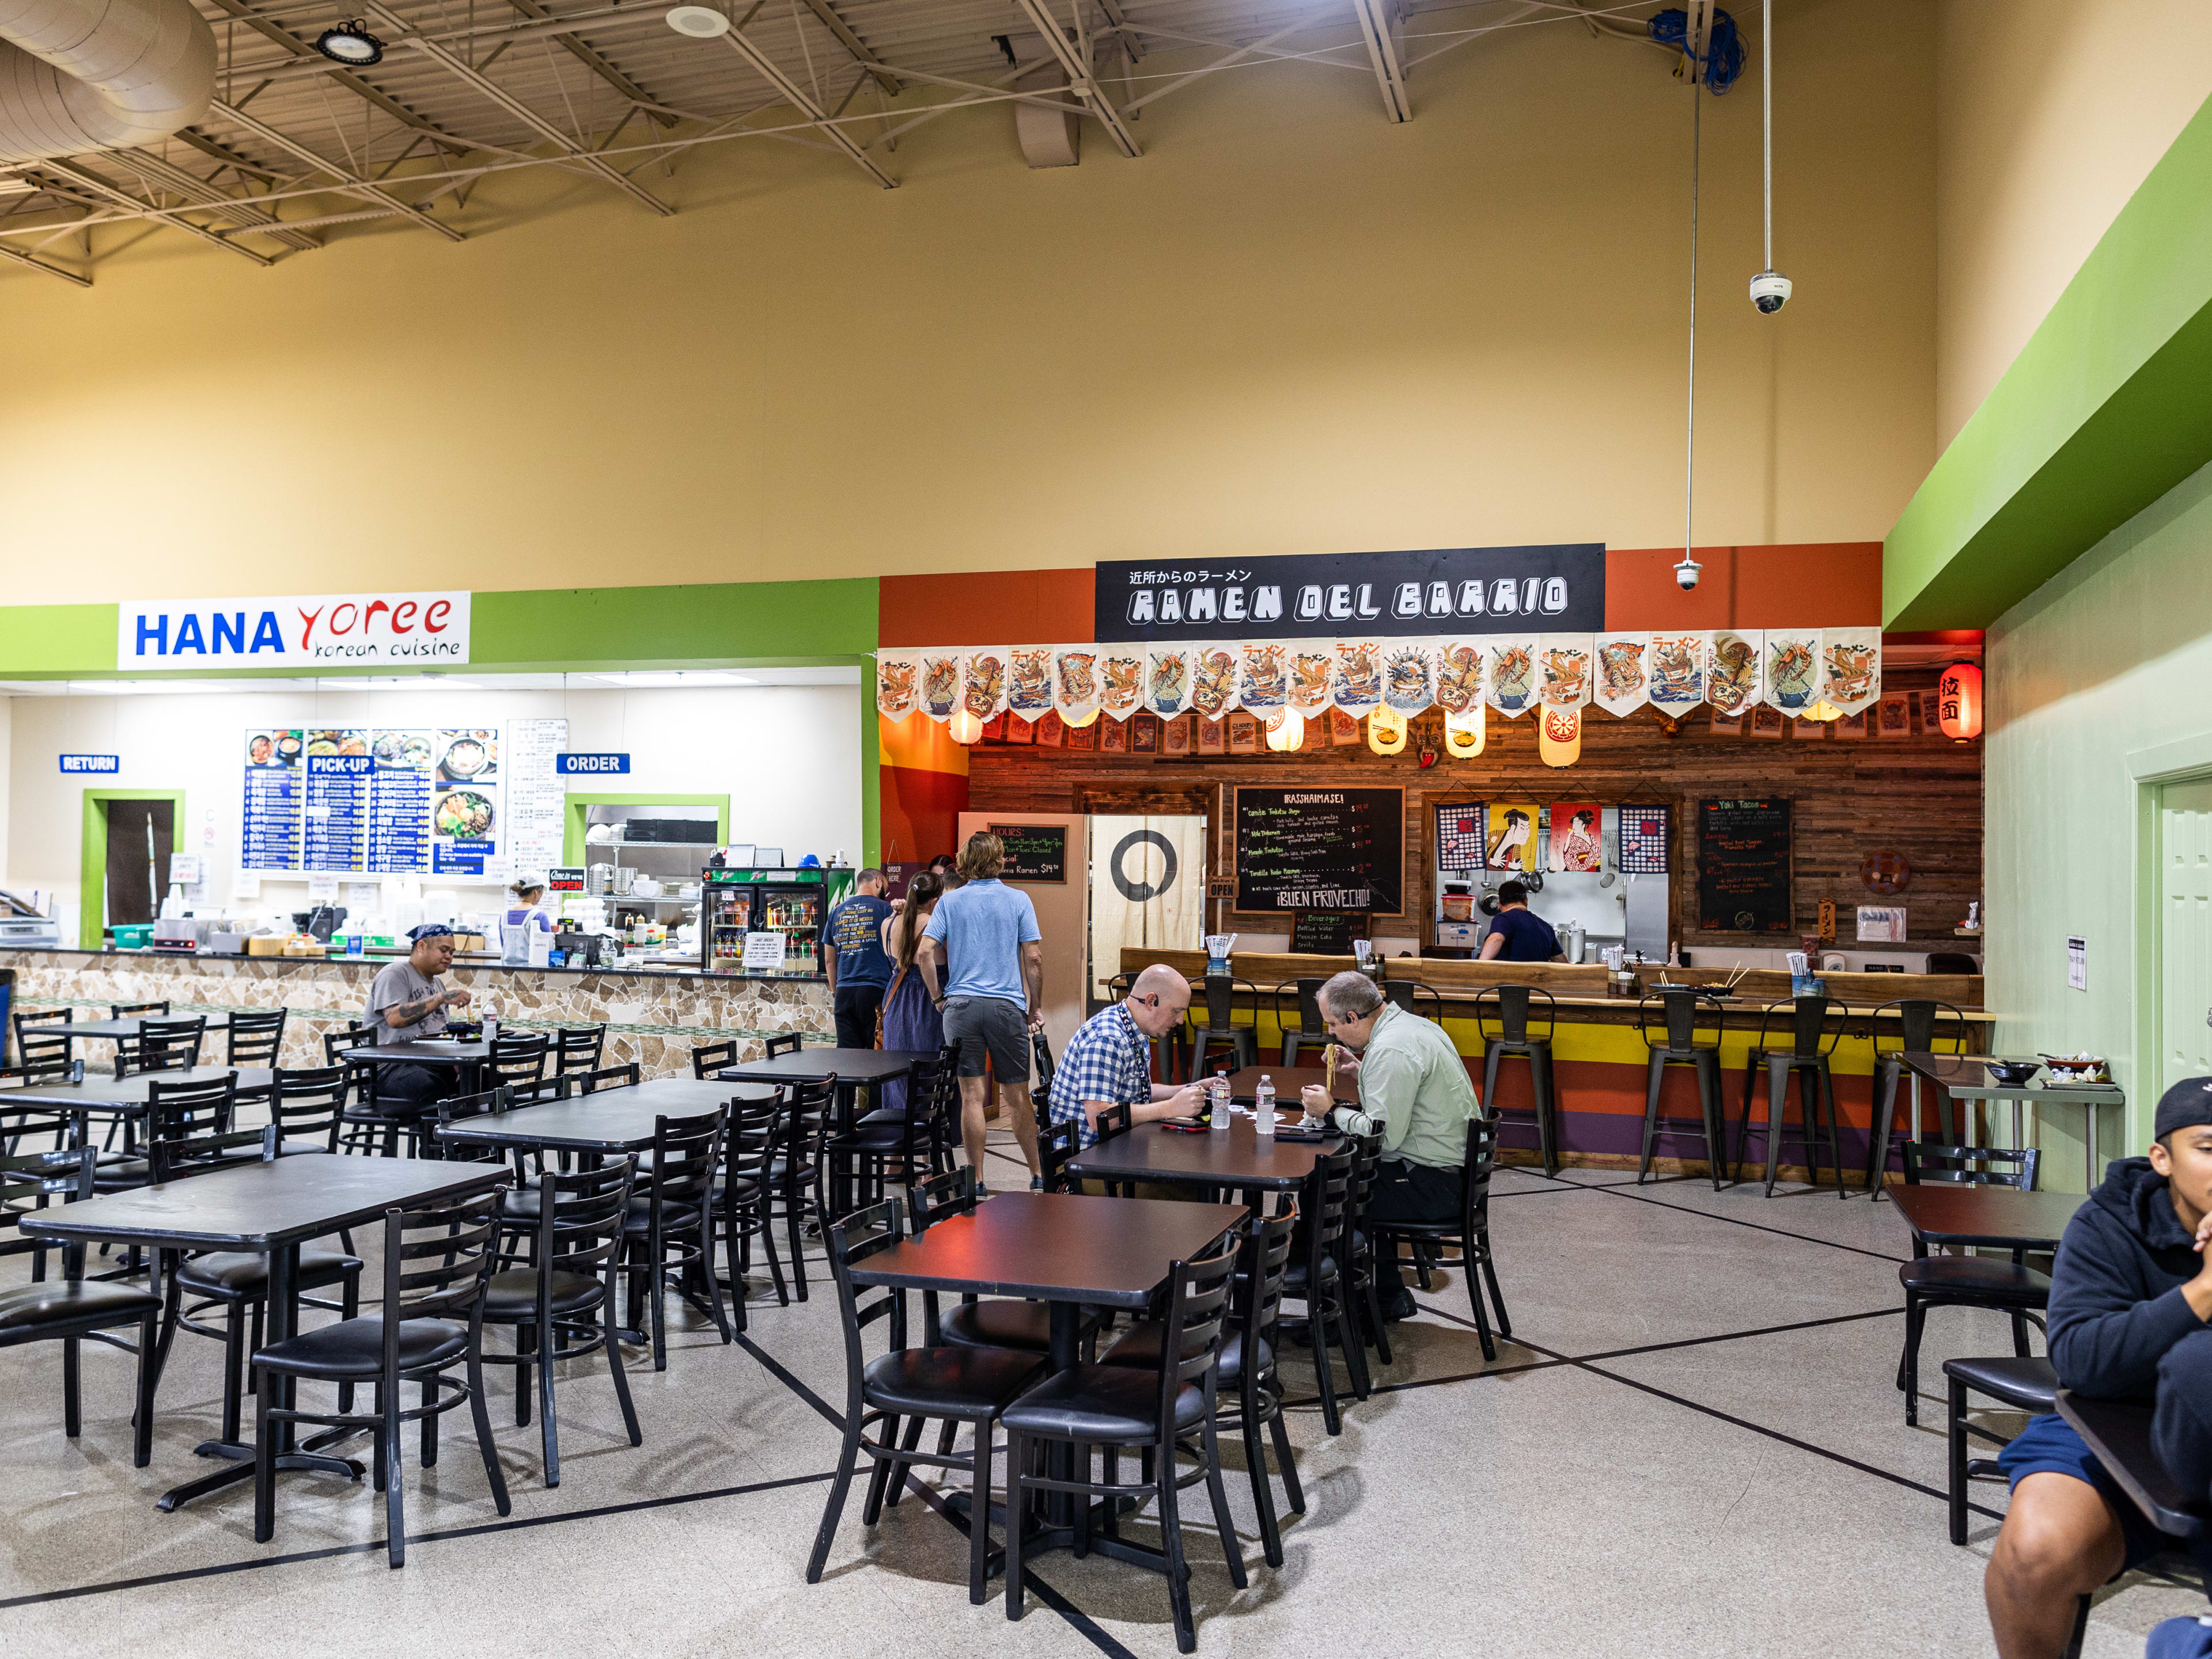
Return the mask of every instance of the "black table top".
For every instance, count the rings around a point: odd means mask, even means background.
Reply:
[[[2018,1191],[2011,1188],[1950,1182],[1924,1182],[1919,1185],[1899,1185],[1886,1189],[1917,1236],[1929,1243],[2009,1248],[2053,1249],[2087,1194]]]
[[[659,1116],[685,1117],[701,1115],[738,1099],[772,1098],[774,1091],[766,1088],[682,1078],[667,1078],[573,1097],[568,1101],[520,1107],[495,1116],[477,1116],[438,1132],[441,1139],[471,1144],[616,1154],[651,1146]]]
[[[203,1017],[187,1014],[167,1016],[137,1017],[74,1022],[50,1026],[43,1024],[32,1029],[36,1035],[65,1035],[70,1036],[116,1040],[137,1037],[147,1018],[172,1021]],[[210,1032],[228,1028],[230,1018],[223,1013],[204,1016],[204,1030]]]
[[[1166,1128],[1158,1123],[1139,1124],[1079,1153],[1067,1169],[1073,1178],[1150,1182],[1168,1184],[1283,1190],[1301,1187],[1310,1176],[1316,1158],[1339,1147],[1342,1141],[1261,1140],[1249,1117],[1234,1118],[1227,1133],[1186,1133]]]
[[[697,1079],[678,1075],[644,1080],[634,1089],[604,1090],[587,1098],[653,1102],[657,1110],[671,1115],[700,1114],[734,1101],[757,1102],[774,1098],[777,1091],[769,1085],[734,1084],[718,1078]]]
[[[2101,1463],[2148,1520],[2161,1532],[2179,1539],[2194,1539],[2203,1532],[2206,1517],[2202,1507],[2191,1510],[2185,1493],[2167,1473],[2154,1452],[2151,1437],[2154,1407],[2147,1401],[2090,1399],[2061,1389],[2055,1400],[2059,1413],[2077,1431]]]
[[[2025,1085],[2005,1085],[1996,1082],[1987,1068],[1989,1062],[2012,1060],[2028,1064],[2042,1064],[2039,1056],[1961,1055],[1908,1051],[1899,1056],[1909,1069],[1951,1093],[1985,1099],[2042,1101],[2070,1104],[2122,1103],[2124,1093],[2114,1084],[2089,1085],[2054,1081],[2047,1073],[2030,1079]]]
[[[175,1070],[134,1073],[122,1079],[88,1073],[80,1084],[43,1085],[7,1092],[7,1099],[35,1098],[89,1109],[143,1113],[146,1108],[149,1085],[156,1082],[167,1084],[212,1081],[235,1073],[240,1095],[267,1091],[272,1086],[273,1073],[270,1068],[205,1066]]]
[[[934,1058],[930,1054],[916,1052],[832,1048],[803,1048],[798,1051],[723,1068],[717,1075],[726,1080],[772,1083],[820,1082],[834,1073],[841,1083],[869,1084],[894,1080],[907,1076],[916,1061]]]
[[[504,1184],[509,1176],[501,1165],[303,1153],[32,1212],[23,1218],[24,1232],[48,1237],[215,1249],[268,1250],[374,1220],[389,1208],[462,1196]]]
[[[405,1062],[428,1065],[454,1065],[480,1063],[490,1058],[491,1044],[485,1041],[465,1042],[456,1039],[434,1038],[386,1044],[364,1045],[341,1050],[338,1057],[345,1063]]]
[[[855,1283],[985,1293],[1138,1309],[1147,1307],[1175,1261],[1195,1259],[1249,1213],[1243,1206],[1056,1194],[1011,1193],[988,1197],[971,1214],[954,1215],[868,1259],[852,1273]]]
[[[1229,1082],[1233,1100],[1249,1105],[1255,1097],[1256,1086],[1262,1077],[1268,1078],[1274,1086],[1279,1108],[1297,1116],[1300,1115],[1298,1103],[1304,1086],[1323,1085],[1327,1079],[1326,1066],[1272,1066],[1247,1067],[1232,1073]],[[1331,1097],[1337,1104],[1359,1105],[1359,1093],[1355,1074],[1347,1071],[1339,1076]]]

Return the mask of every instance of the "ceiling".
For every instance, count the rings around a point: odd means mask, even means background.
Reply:
[[[994,103],[1040,104],[1081,117],[1085,143],[1133,155],[1147,141],[1137,111],[1218,73],[1290,60],[1303,74],[1361,76],[1371,86],[1377,119],[1413,118],[1408,78],[1423,61],[1499,30],[1549,24],[1639,40],[1650,7],[1585,0],[717,0],[733,27],[718,38],[690,38],[671,27],[662,0],[193,0],[214,27],[219,51],[216,99],[207,119],[158,145],[28,164],[0,179],[0,258],[83,286],[113,239],[92,234],[111,223],[145,222],[264,264],[313,251],[347,224],[391,218],[456,242],[471,234],[470,195],[485,178],[514,168],[556,167],[628,197],[641,216],[674,213],[673,178],[702,146],[763,141],[819,150],[849,162],[856,189],[896,187],[899,136],[951,110]],[[380,64],[346,69],[315,52],[318,33],[356,15],[386,47]]]

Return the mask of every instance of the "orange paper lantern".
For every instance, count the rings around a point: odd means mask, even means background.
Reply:
[[[1559,708],[1547,705],[1541,709],[1539,726],[1540,757],[1547,766],[1563,768],[1575,763],[1580,757],[1582,721],[1580,708]]]
[[[1937,692],[1939,723],[1942,732],[1955,742],[1967,743],[1979,737],[1984,726],[1984,695],[1982,670],[1972,663],[1959,662],[1947,669],[1938,681]]]

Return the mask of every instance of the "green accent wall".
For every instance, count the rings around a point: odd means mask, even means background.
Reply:
[[[59,678],[114,672],[118,606],[113,604],[0,607],[0,678]]]
[[[2006,374],[1937,461],[1885,541],[1883,625],[1892,631],[1984,627],[2212,459],[2212,103],[2191,119],[2118,216]]]
[[[727,794],[653,793],[570,793],[565,797],[563,864],[572,866],[585,864],[590,852],[585,836],[588,828],[587,809],[593,805],[638,806],[657,805],[713,806],[717,810],[717,843],[729,842],[731,797]],[[710,848],[701,852],[702,866],[713,852]]]

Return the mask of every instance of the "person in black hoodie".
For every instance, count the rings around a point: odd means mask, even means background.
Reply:
[[[2204,1249],[2212,1234],[2212,1077],[2179,1082],[2160,1099],[2148,1156],[2113,1161],[2103,1182],[2071,1218],[2056,1255],[2047,1322],[2049,1355],[2062,1386],[2090,1397],[2151,1399],[2160,1395],[2162,1369],[2212,1358],[2212,1260]],[[2072,1428],[2055,1413],[2035,1416],[1999,1458],[2014,1493],[1985,1575],[1985,1599],[2002,1659],[2057,1659],[2069,1642],[2078,1598],[2158,1553],[2166,1544]],[[2185,1453],[2195,1419],[2167,1411],[2165,1438]],[[2198,1464],[2212,1480],[2212,1455],[2198,1454]]]

